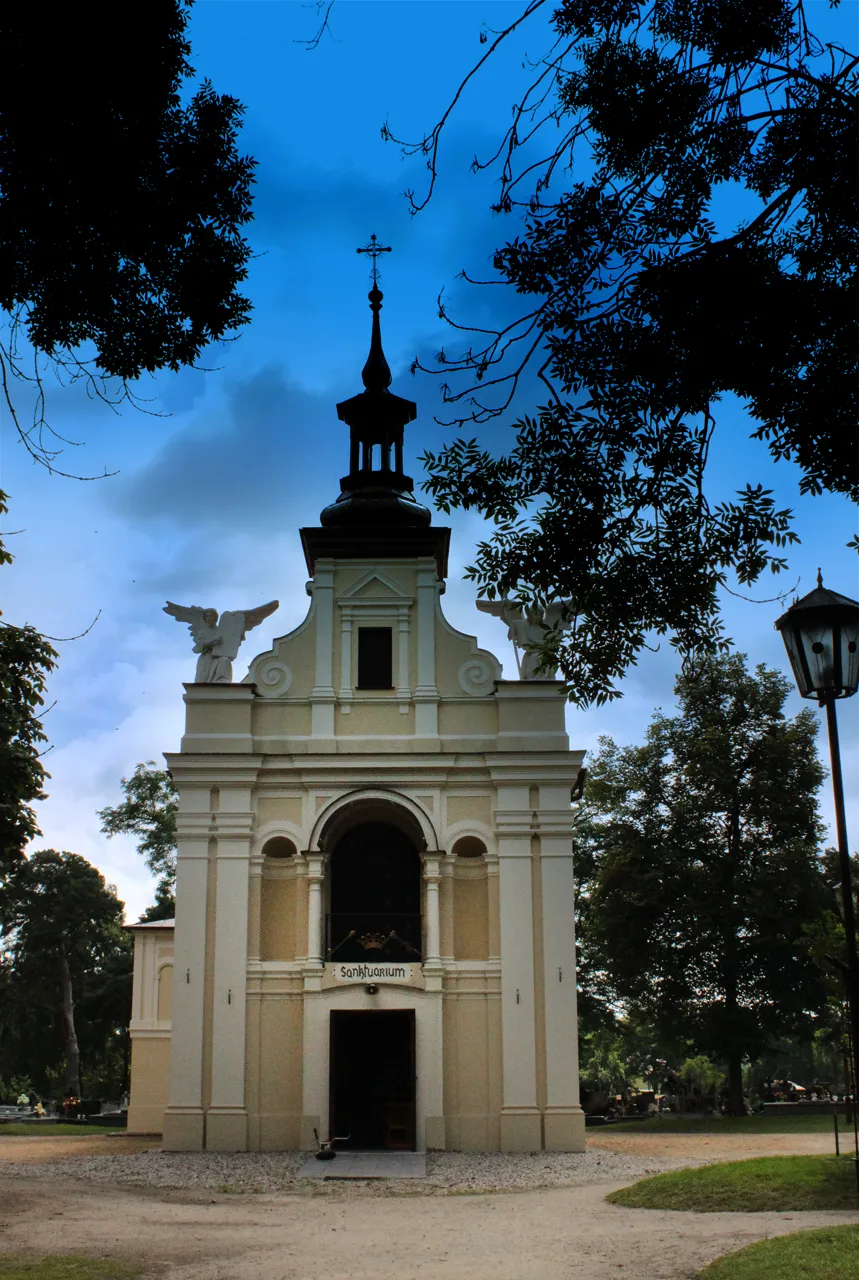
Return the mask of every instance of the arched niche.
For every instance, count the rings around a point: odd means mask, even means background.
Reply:
[[[295,844],[287,837],[279,835],[269,838],[264,844],[261,851],[264,858],[280,861],[295,857],[297,853]]]
[[[487,850],[484,841],[477,836],[466,835],[459,838],[454,842],[451,852],[456,858],[475,859],[485,857]]]
[[[157,1018],[158,1022],[172,1021],[173,973],[173,964],[166,964],[161,966],[158,973],[157,994]]]
[[[486,961],[489,957],[489,885],[486,860],[487,846],[479,836],[466,834],[455,839],[451,851],[453,858],[453,946],[455,959],[459,961]]]
[[[266,839],[260,850],[263,857],[260,908],[260,958],[264,961],[293,961],[296,956],[298,929],[297,917],[300,907],[296,894],[297,847],[290,838],[281,834],[275,834]]]

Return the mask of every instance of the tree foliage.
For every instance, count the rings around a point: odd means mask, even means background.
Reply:
[[[168,772],[157,768],[153,760],[137,764],[131,777],[120,779],[125,799],[117,806],[107,807],[98,812],[102,832],[110,837],[119,834],[130,834],[137,837],[137,847],[147,866],[158,879],[155,903],[147,909],[142,920],[170,919],[175,913],[174,889],[176,870],[176,817],[178,809],[178,795]]]
[[[254,162],[236,150],[243,108],[235,98],[218,94],[208,80],[191,92],[190,46],[187,37],[190,0],[153,0],[142,23],[134,9],[60,6],[47,21],[39,6],[12,6],[0,23],[0,303],[11,321],[11,340],[0,352],[0,369],[8,398],[14,378],[37,383],[36,408],[32,425],[18,424],[23,441],[38,460],[50,463],[58,452],[46,440],[38,357],[47,356],[63,375],[86,378],[89,389],[109,398],[116,396],[107,379],[119,379],[123,389],[142,373],[194,364],[207,344],[225,337],[247,321],[251,304],[239,291],[252,251],[240,232],[250,218]]]
[[[530,0],[493,40],[467,81],[520,26],[551,16],[553,38],[493,155],[473,165],[496,170],[500,185],[495,210],[516,217],[521,230],[494,254],[495,282],[511,285],[524,301],[519,316],[495,331],[450,321],[461,355],[438,354],[446,395],[456,423],[481,422],[506,410],[526,368],[545,386],[546,403],[516,425],[516,446],[499,458],[473,437],[426,455],[430,491],[442,509],[473,506],[497,522],[497,533],[480,547],[471,574],[482,591],[535,600],[569,598],[575,625],[565,638],[549,637],[573,696],[580,704],[617,695],[615,683],[654,632],[669,635],[684,656],[721,648],[718,587],[783,569],[791,516],[752,475],[731,500],[714,500],[706,470],[728,393],[740,398],[773,457],[797,464],[802,491],[859,494],[859,458],[853,444],[859,409],[859,185],[859,56],[813,35],[801,0],[642,0]],[[409,192],[414,212],[424,207],[436,183],[440,142],[464,84],[433,131],[404,150],[425,156],[431,180],[423,198]]]
[[[101,1070],[116,1037],[124,1034],[130,1014],[131,976],[131,942],[122,927],[123,903],[117,899],[115,890],[87,860],[74,853],[45,850],[36,852],[20,864],[8,883],[3,922],[3,961],[0,976],[0,1041],[3,1045],[1,1075],[25,1074],[39,1080],[42,1089],[61,1079],[65,1094],[81,1094],[81,1060],[89,1062],[93,1076]]]
[[[654,715],[642,746],[620,748],[606,737],[591,768],[577,847],[584,876],[579,913],[580,944],[593,981],[655,1028],[664,1041],[682,1041],[728,1067],[732,1107],[742,1109],[741,1063],[783,1037],[811,1038],[815,1014],[827,1004],[826,978],[809,954],[802,933],[832,905],[819,849],[822,830],[816,798],[823,774],[816,750],[816,723],[810,710],[786,720],[782,708],[790,686],[781,675],[761,665],[751,674],[742,655],[709,660],[677,681],[678,716]]]
[[[46,738],[37,712],[43,706],[47,679],[55,664],[58,655],[49,643],[30,626],[18,627],[0,622],[0,885],[21,861],[26,844],[40,833],[32,806],[33,802],[44,798],[43,784],[47,776],[40,757]],[[4,495],[0,494],[0,513],[5,512]]]

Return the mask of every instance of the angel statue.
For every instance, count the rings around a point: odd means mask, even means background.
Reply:
[[[541,653],[540,649],[546,638],[546,633],[551,630],[567,630],[572,624],[569,611],[570,601],[559,601],[530,610],[515,601],[504,599],[499,601],[477,600],[477,607],[480,611],[502,619],[508,625],[508,637],[513,643],[520,680],[554,680],[557,668],[540,670]]]
[[[217,609],[195,606],[187,607],[168,602],[163,611],[181,622],[186,622],[195,642],[193,651],[199,654],[195,676],[195,683],[230,683],[232,679],[232,664],[247,633],[275,611],[280,605],[276,600],[252,609],[223,612],[219,618]]]

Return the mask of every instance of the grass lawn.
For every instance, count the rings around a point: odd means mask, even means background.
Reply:
[[[806,1280],[844,1280],[859,1276],[859,1226],[842,1226],[792,1234],[753,1244],[735,1253],[716,1260],[697,1274],[700,1280]]]
[[[739,1211],[750,1212],[855,1209],[857,1205],[856,1176],[851,1158],[828,1156],[777,1156],[710,1165],[688,1170],[677,1170],[646,1179],[608,1195],[608,1201],[628,1207],[706,1212]]]
[[[41,1123],[18,1123],[14,1122],[0,1125],[0,1139],[5,1136],[25,1137],[64,1136],[89,1136],[101,1134],[125,1134],[125,1129],[119,1126],[109,1126],[71,1122],[47,1122]]]
[[[79,1256],[53,1256],[38,1258],[0,1254],[0,1280],[131,1280],[141,1274],[141,1266],[109,1260]]]
[[[813,1114],[786,1116],[774,1114],[740,1117],[717,1116],[703,1117],[661,1116],[641,1121],[624,1121],[608,1125],[592,1132],[634,1132],[668,1134],[682,1133],[697,1134],[721,1133],[728,1134],[819,1133],[833,1134],[833,1119],[831,1114]],[[852,1124],[841,1111],[838,1118],[840,1131],[852,1136]]]

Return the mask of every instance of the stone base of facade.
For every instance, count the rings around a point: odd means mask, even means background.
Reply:
[[[159,1105],[133,1105],[129,1107],[126,1131],[127,1135],[141,1135],[162,1134],[164,1107],[163,1103]]]
[[[547,1108],[544,1117],[544,1147],[546,1151],[579,1153],[585,1150],[585,1116],[580,1108],[559,1108]]]
[[[446,1150],[445,1116],[425,1116],[425,1146],[427,1150]]]
[[[249,1112],[248,1121],[248,1151],[287,1151],[307,1149],[303,1147],[300,1138],[301,1115],[285,1113],[266,1113],[260,1116]]]
[[[247,1150],[248,1122],[247,1111],[243,1108],[212,1107],[206,1114],[206,1150],[227,1152],[242,1152]]]
[[[300,1132],[300,1150],[313,1151],[317,1149],[317,1142],[314,1130],[319,1131],[320,1119],[318,1115],[304,1115],[301,1117]],[[329,1135],[319,1134],[321,1138],[325,1138]]]
[[[509,1108],[502,1112],[500,1122],[500,1147],[503,1152],[525,1152],[540,1151],[542,1147],[542,1133],[541,1116],[538,1108]]]
[[[189,1151],[202,1150],[204,1146],[204,1117],[201,1109],[195,1108],[170,1107],[163,1114],[162,1149],[176,1151]]]
[[[211,1150],[224,1152],[254,1150],[270,1151],[291,1150],[315,1151],[316,1141],[313,1130],[319,1126],[318,1116],[276,1117],[276,1123],[265,1123],[260,1116],[249,1119],[245,1110],[236,1108],[212,1108],[205,1114],[195,1109],[169,1108],[163,1112],[153,1110],[151,1117],[140,1108],[134,1117],[134,1128],[129,1123],[129,1132],[163,1133],[162,1149],[176,1151]],[[500,1115],[500,1150],[506,1152],[552,1151],[577,1153],[585,1151],[585,1117],[580,1108],[547,1108],[542,1117],[538,1109],[508,1109]],[[445,1116],[427,1116],[425,1122],[425,1147],[429,1150],[447,1150]],[[491,1150],[492,1144],[486,1145],[482,1124],[479,1137],[475,1132],[473,1141],[461,1140],[450,1149]]]

